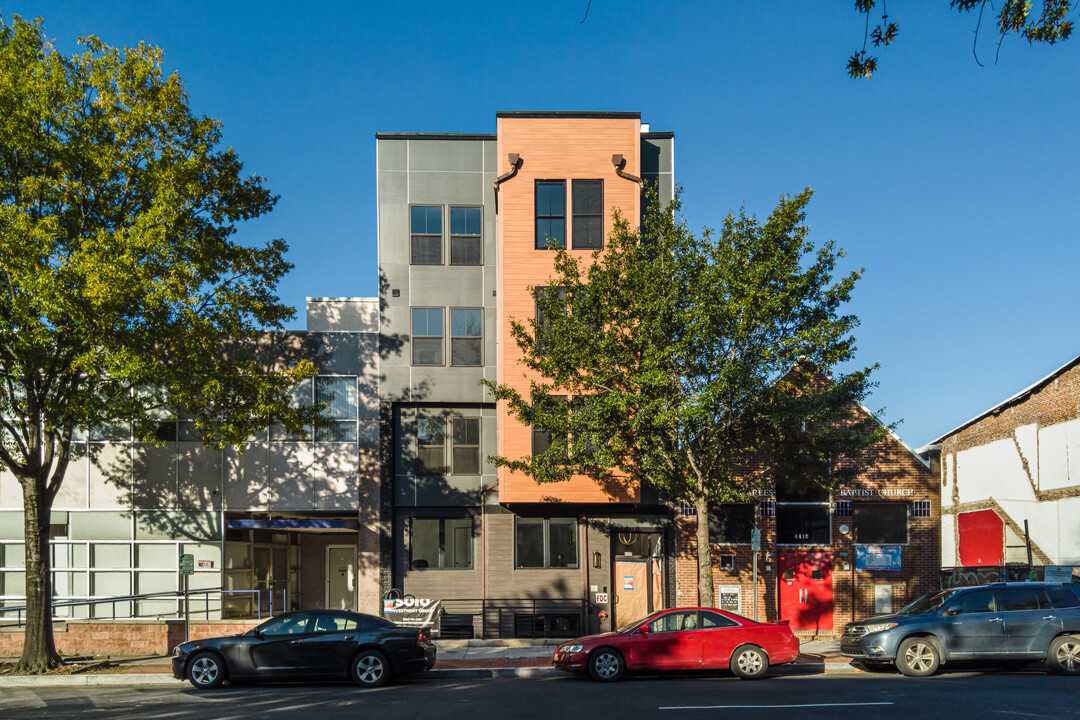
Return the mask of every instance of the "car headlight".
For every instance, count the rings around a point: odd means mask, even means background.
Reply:
[[[178,645],[174,649],[173,656],[178,656],[183,655],[183,653]]]
[[[894,627],[898,624],[894,622],[892,623],[880,623],[865,625],[866,633],[868,634],[879,633]]]
[[[559,652],[566,653],[574,653],[581,652],[583,647],[581,644],[573,644],[569,645],[559,646]]]

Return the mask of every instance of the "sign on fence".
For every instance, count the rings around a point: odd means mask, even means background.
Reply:
[[[182,575],[190,575],[194,573],[195,562],[193,554],[181,554],[179,558],[179,570]]]
[[[430,628],[433,636],[438,636],[440,631],[441,601],[427,598],[395,598],[391,599],[384,599],[382,612],[385,618],[399,625],[407,627]]]

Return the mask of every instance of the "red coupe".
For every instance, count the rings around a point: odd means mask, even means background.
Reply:
[[[759,623],[736,614],[711,608],[679,608],[659,611],[612,632],[579,638],[560,645],[552,658],[555,668],[571,672],[588,672],[597,681],[617,681],[627,672],[646,671],[710,669],[729,669],[741,679],[758,679],[765,675],[769,666],[793,662],[799,654],[799,643],[785,620],[775,623]]]

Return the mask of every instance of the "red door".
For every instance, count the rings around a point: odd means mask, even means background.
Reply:
[[[958,521],[959,547],[960,564],[964,566],[975,566],[998,565],[1004,558],[1004,523],[994,510],[979,511],[960,513]]]
[[[832,631],[833,627],[832,552],[782,552],[778,554],[780,618],[789,620],[792,630]]]

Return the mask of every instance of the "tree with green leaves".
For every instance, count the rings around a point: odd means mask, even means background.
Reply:
[[[162,72],[162,51],[154,47],[112,48],[92,36],[81,40],[86,52],[68,57],[53,48],[39,20],[30,22],[15,16],[10,24],[0,23],[0,463],[21,483],[25,521],[26,631],[18,672],[42,672],[61,663],[53,643],[49,538],[50,510],[72,458],[72,437],[79,429],[129,423],[135,439],[161,443],[153,431],[162,408],[182,409],[207,445],[235,444],[274,421],[298,432],[314,411],[289,408],[289,388],[315,371],[309,362],[275,369],[257,355],[256,330],[279,327],[295,313],[276,296],[276,283],[290,269],[283,240],[248,248],[232,239],[236,222],[268,213],[277,200],[256,176],[241,178],[242,164],[232,149],[220,149],[221,123],[192,113],[179,76]]]
[[[1073,0],[1043,0],[1041,13],[1036,19],[1032,14],[1032,3],[1025,0],[1001,0],[996,7],[990,0],[950,0],[950,7],[962,14],[976,15],[972,48],[976,62],[980,64],[977,45],[987,7],[997,11],[996,30],[998,36],[997,53],[1007,36],[1014,35],[1026,39],[1029,44],[1042,43],[1053,45],[1070,37],[1075,23],[1067,17],[1073,6]],[[880,1],[881,17],[871,28],[871,22],[878,6],[878,0],[855,0],[856,11],[867,16],[862,49],[854,53],[848,60],[847,69],[851,78],[870,78],[877,67],[878,58],[868,54],[868,43],[877,48],[886,48],[899,37],[899,24],[889,19],[886,0]]]
[[[830,241],[815,249],[804,222],[810,189],[781,201],[763,225],[744,211],[726,218],[719,234],[707,230],[697,237],[679,215],[679,199],[662,209],[653,193],[643,222],[636,228],[616,211],[614,226],[604,248],[586,259],[555,248],[554,274],[545,287],[533,288],[538,320],[512,321],[512,333],[533,379],[527,396],[506,385],[487,383],[512,416],[547,433],[553,442],[545,452],[522,458],[497,457],[495,463],[546,484],[584,475],[608,485],[646,483],[663,491],[670,501],[691,503],[697,511],[698,596],[703,607],[715,604],[707,518],[711,504],[749,500],[754,489],[773,482],[812,482],[829,489],[855,476],[864,464],[865,450],[886,432],[860,405],[871,388],[870,367],[838,375],[836,368],[854,358],[856,317],[840,313],[862,271],[833,280],[840,252]]]

